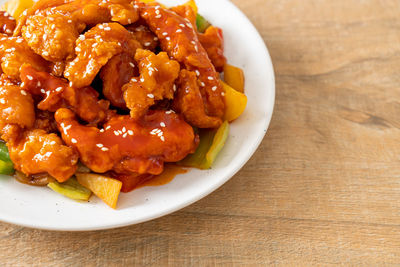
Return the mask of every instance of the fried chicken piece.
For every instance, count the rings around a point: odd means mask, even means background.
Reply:
[[[38,55],[33,52],[29,47],[23,38],[19,37],[2,37],[0,40],[0,53],[1,67],[4,73],[10,77],[14,79],[19,80],[20,72],[20,67],[25,63],[29,64],[33,66],[37,69],[45,72],[48,68],[48,62]]]
[[[31,128],[34,124],[35,120],[35,116],[34,103],[32,98],[30,94],[25,91],[19,86],[6,79],[3,74],[0,80],[0,128],[1,128],[8,124],[14,124],[19,126],[22,128]]]
[[[219,80],[219,76],[209,58],[206,51],[199,42],[198,37],[193,25],[186,19],[169,10],[162,8],[157,5],[148,5],[137,2],[140,7],[140,15],[146,22],[152,31],[155,32],[160,41],[161,46],[163,50],[168,52],[168,54],[186,67],[190,71],[195,71],[198,75],[198,82],[205,108],[205,112],[208,116],[212,116],[220,120],[221,124],[225,109],[224,90],[221,85]],[[212,124],[210,127],[214,127]]]
[[[180,16],[186,19],[195,27],[197,26],[196,23],[196,16],[197,16],[196,12],[191,6],[187,4],[185,4],[176,6],[170,8],[170,10],[174,12]]]
[[[154,52],[158,45],[159,45],[158,38],[153,32],[151,32],[149,28],[144,25],[139,25],[134,24],[126,26],[126,29],[130,31],[132,33],[136,40],[137,40],[141,43],[142,47],[146,49]]]
[[[16,22],[15,19],[6,12],[4,11],[0,11],[0,33],[5,34],[11,37],[16,26]]]
[[[37,14],[27,18],[26,25],[22,29],[22,35],[32,49],[48,61],[56,62],[71,58],[74,56],[75,42],[78,37],[80,32],[85,28],[84,24],[77,25],[78,23],[72,20],[69,14],[58,14],[60,13],[48,14],[51,12],[40,12]]]
[[[113,116],[114,112],[109,110],[108,111],[109,102],[105,100],[98,100],[99,93],[91,87],[86,87],[78,89],[70,86],[66,80],[61,78],[55,77],[45,72],[40,72],[28,65],[24,65],[21,69],[21,79],[23,83],[23,88],[35,96],[39,97],[40,102],[37,106],[38,109],[54,112],[58,109],[64,107],[70,108],[72,110],[82,119],[87,122],[94,125],[107,120],[109,116]]]
[[[134,56],[136,49],[141,47],[140,43],[134,39],[131,33],[118,23],[103,23],[105,24],[100,24],[86,32],[83,36],[84,37],[77,40],[76,49],[77,55],[74,60],[68,63],[64,72],[64,76],[69,79],[74,87],[80,88],[90,85],[93,80],[102,67],[114,56],[123,52],[128,54]]]
[[[133,57],[126,53],[122,53],[117,55],[110,59],[108,63],[103,67],[100,73],[100,77],[103,82],[103,93],[106,98],[111,102],[113,106],[123,109],[127,109],[123,95],[122,86],[129,82],[132,77],[138,75],[138,70],[134,63],[135,61]]]
[[[124,98],[127,106],[131,111],[131,117],[136,119],[145,114],[150,106],[154,105],[156,100],[168,99],[172,99],[174,95],[174,82],[178,76],[180,68],[179,63],[174,60],[170,60],[168,56],[165,52],[162,52],[157,55],[148,50],[138,49],[135,56],[135,60],[138,62],[139,68],[140,76],[134,78],[127,84],[123,86]]]
[[[214,128],[219,126],[220,122],[218,118],[208,116],[205,112],[204,105],[200,91],[197,82],[196,75],[194,72],[190,72],[186,70],[181,70],[177,84],[178,89],[174,99],[173,106],[177,112],[182,114],[187,122],[194,126],[201,128]]]
[[[227,61],[224,55],[224,42],[223,33],[222,29],[218,28],[219,27],[210,26],[205,32],[204,34],[199,33],[198,36],[200,42],[206,51],[213,64],[218,72],[222,72],[223,68]]]
[[[184,121],[180,116],[172,112],[158,111],[151,111],[140,120],[135,120],[127,116],[116,116],[112,118],[104,125],[104,129],[80,125],[74,116],[73,112],[67,109],[59,109],[55,115],[56,120],[63,139],[68,145],[76,148],[80,155],[80,159],[84,164],[95,172],[102,173],[112,170],[116,170],[123,173],[129,172],[159,174],[163,171],[163,162],[175,162],[181,160],[190,153],[194,152],[198,143],[198,136],[196,136],[191,126]]]
[[[25,131],[18,135],[14,135],[15,139],[10,139],[6,140],[11,160],[14,164],[14,168],[28,175],[43,173],[48,173],[60,182],[63,182],[69,179],[75,172],[77,168],[78,155],[73,148],[64,145],[61,139],[55,133],[49,134],[40,129],[31,130]]]

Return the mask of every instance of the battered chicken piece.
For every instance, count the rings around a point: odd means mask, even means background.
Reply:
[[[217,118],[208,116],[204,110],[204,105],[199,88],[197,84],[196,74],[194,72],[190,72],[186,70],[182,70],[180,73],[179,78],[177,83],[178,89],[174,99],[173,108],[179,113],[183,114],[184,118],[188,122],[192,125],[201,128],[212,128],[216,127],[220,124],[220,120]]]
[[[8,124],[14,124],[19,126],[22,128],[31,128],[34,124],[35,120],[35,116],[34,103],[32,98],[30,94],[25,91],[19,86],[6,79],[3,74],[0,80],[0,128],[2,128]]]
[[[66,80],[61,78],[55,77],[45,72],[40,72],[28,65],[24,65],[21,69],[21,79],[23,83],[23,88],[34,96],[39,97],[40,102],[37,106],[38,109],[54,112],[58,109],[63,107],[67,107],[74,111],[83,120],[94,125],[104,121],[115,113],[112,111],[108,110],[109,102],[105,100],[98,100],[99,93],[91,87],[86,87],[78,89],[70,86]]]
[[[37,69],[45,72],[48,68],[48,62],[38,55],[33,52],[29,47],[23,38],[19,37],[2,37],[0,40],[0,53],[1,67],[4,73],[10,77],[14,79],[19,80],[20,72],[20,67],[25,63],[29,64],[33,66]]]
[[[122,53],[117,55],[110,59],[108,63],[103,67],[100,73],[100,76],[103,82],[103,93],[106,98],[111,102],[113,106],[123,109],[127,109],[123,95],[122,86],[129,82],[132,77],[138,75],[138,70],[135,64],[135,59],[126,53]]]
[[[139,68],[140,76],[134,78],[127,84],[123,86],[124,98],[127,106],[131,111],[131,117],[136,119],[145,114],[150,106],[154,105],[156,100],[168,99],[172,99],[174,95],[174,82],[178,76],[180,68],[179,63],[174,60],[170,60],[168,56],[165,52],[162,52],[157,55],[148,50],[138,49],[135,56],[135,60],[138,62]]]
[[[26,25],[22,29],[22,35],[29,45],[35,52],[35,53],[40,55],[47,60],[54,62],[62,61],[65,59],[73,58],[74,54],[75,42],[78,37],[80,32],[85,28],[84,24],[77,25],[78,23],[72,20],[69,14],[58,14],[60,13],[48,14],[51,12],[40,12],[37,14],[27,18]]]
[[[201,44],[205,49],[207,53],[213,64],[218,72],[222,72],[223,68],[227,61],[224,55],[224,42],[223,33],[222,29],[212,26],[210,26],[205,32],[204,34],[199,33],[198,37]]]
[[[4,11],[0,11],[0,33],[12,36],[14,30],[16,26],[16,22],[15,19],[6,12]]]
[[[141,43],[142,47],[146,49],[154,52],[158,45],[159,45],[158,38],[155,34],[151,32],[149,28],[144,25],[140,25],[132,24],[133,25],[126,26],[126,29],[130,31],[132,33],[136,40],[137,40]]]
[[[191,6],[187,4],[185,4],[176,6],[170,8],[170,10],[174,12],[180,16],[186,19],[197,29],[196,20],[196,12]]]
[[[23,132],[17,139],[11,140],[7,140],[7,144],[11,160],[14,164],[14,168],[28,175],[43,173],[48,173],[60,182],[63,182],[69,179],[75,172],[77,168],[78,155],[73,148],[63,145],[62,140],[55,134],[47,134],[44,130],[38,129]]]
[[[195,71],[198,75],[198,82],[205,108],[205,113],[209,116],[216,117],[222,123],[222,118],[224,114],[225,110],[224,90],[221,85],[219,80],[219,76],[209,58],[205,50],[200,43],[196,32],[192,24],[186,19],[169,10],[162,8],[157,5],[148,5],[138,2],[141,17],[146,21],[152,31],[155,32],[160,41],[162,49],[168,52],[169,56],[174,58],[181,63],[190,71]],[[214,127],[212,124],[210,127]]]
[[[54,118],[54,113],[37,109],[36,112],[36,117],[33,128],[36,129],[41,129],[47,132],[48,133],[57,133],[58,129],[57,130],[57,125]]]
[[[141,47],[140,43],[134,39],[131,33],[118,23],[103,23],[105,24],[100,24],[86,32],[82,37],[78,39],[75,50],[77,54],[74,60],[68,63],[64,72],[64,76],[69,79],[74,87],[79,88],[90,85],[93,80],[102,67],[114,56],[123,52],[127,53],[133,57],[136,51],[136,49]]]
[[[98,128],[80,125],[75,118],[73,112],[67,109],[61,109],[56,112],[55,117],[63,139],[67,144],[77,149],[80,155],[81,161],[88,167],[94,171],[99,173],[103,173],[114,169],[124,173],[129,172],[159,174],[163,171],[163,162],[175,162],[181,160],[190,153],[194,152],[198,143],[198,136],[196,136],[191,126],[184,121],[180,116],[172,112],[158,111],[151,111],[139,121],[133,119],[128,116],[116,116],[111,119],[104,125],[104,129],[99,130]]]

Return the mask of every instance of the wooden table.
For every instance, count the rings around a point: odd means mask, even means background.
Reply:
[[[335,264],[357,265],[400,264],[400,4],[399,0],[338,0],[332,1],[310,0],[233,0],[250,17],[268,45],[275,66],[277,91],[276,108],[269,131],[258,151],[245,167],[229,182],[213,194],[193,205],[171,215],[150,222],[115,230],[81,233],[65,233],[34,230],[0,223],[0,262],[17,265],[94,266],[164,266],[168,265],[183,266],[259,265],[270,264],[284,265]]]

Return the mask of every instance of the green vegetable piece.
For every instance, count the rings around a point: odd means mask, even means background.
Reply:
[[[79,200],[88,201],[90,197],[92,192],[88,189],[84,187],[77,181],[75,177],[73,177],[64,183],[52,182],[46,185],[54,191],[67,197],[75,200]]]
[[[10,161],[4,161],[0,160],[0,174],[9,175],[13,174],[14,172],[13,163]]]
[[[11,161],[9,154],[8,147],[7,149],[6,143],[2,142],[0,142],[0,160],[8,162],[12,162]]]
[[[177,164],[187,167],[193,167],[201,169],[210,169],[217,156],[223,147],[227,139],[229,132],[229,124],[226,120],[217,130],[201,130],[199,134],[200,136],[200,143],[195,153],[187,156],[184,160],[181,161]]]
[[[204,164],[207,169],[211,167],[215,160],[217,156],[224,146],[229,134],[229,125],[228,121],[225,121],[218,129],[214,137],[213,142],[209,150],[206,155]]]
[[[196,22],[197,28],[200,33],[204,33],[208,27],[212,26],[211,25],[204,17],[199,14],[197,14],[196,18]]]

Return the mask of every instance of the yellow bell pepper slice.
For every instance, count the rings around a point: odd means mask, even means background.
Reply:
[[[122,182],[118,180],[114,179],[101,175],[89,173],[76,173],[76,177],[79,183],[91,191],[108,205],[112,208],[115,209],[122,186]]]
[[[49,183],[47,186],[52,189],[52,190],[69,198],[76,200],[88,201],[92,193],[92,192],[83,186],[73,177],[63,183],[59,183],[56,181]]]
[[[225,96],[226,108],[225,112],[224,119],[230,122],[238,118],[244,111],[247,105],[247,96],[244,94],[237,91],[224,82],[221,81],[223,87],[225,91]]]
[[[225,121],[218,129],[213,139],[212,145],[211,146],[206,155],[204,164],[207,169],[211,168],[211,167],[215,160],[217,156],[220,152],[224,146],[229,134],[229,125],[228,121]]]
[[[7,1],[2,8],[3,10],[7,11],[10,15],[16,19],[20,18],[19,17],[23,12],[25,10],[33,6],[35,2],[32,0],[9,0],[11,1]]]
[[[224,67],[224,79],[227,84],[236,90],[242,93],[244,93],[245,78],[244,73],[242,69],[229,64],[225,64]]]
[[[188,1],[183,5],[185,5],[190,6],[193,10],[195,13],[196,15],[198,12],[198,8],[196,2],[194,0],[190,0]]]

